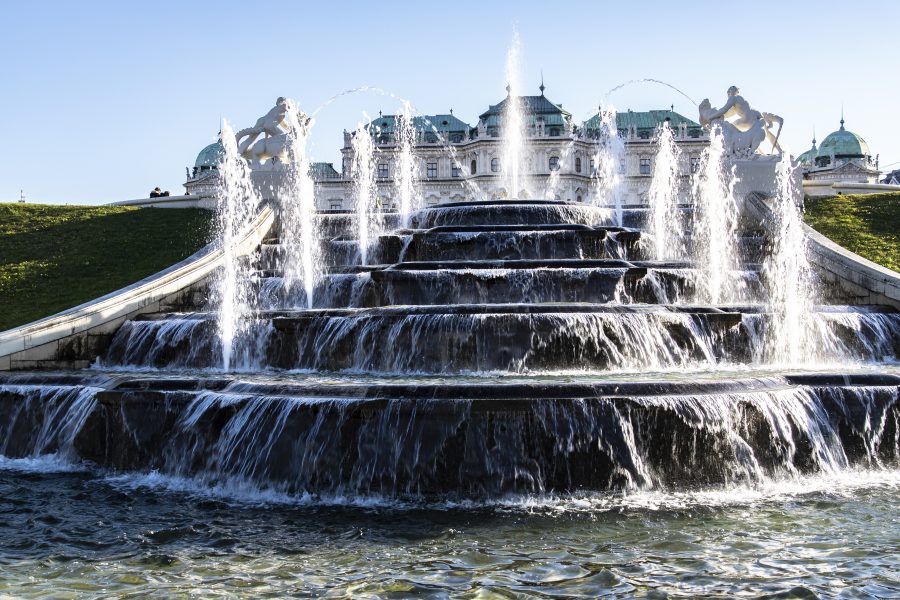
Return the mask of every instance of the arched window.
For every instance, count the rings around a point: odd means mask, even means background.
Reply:
[[[559,170],[559,157],[555,156],[551,156],[549,160],[549,170],[551,171],[555,171]]]
[[[492,158],[491,161],[491,172],[500,172],[501,169],[500,160],[499,158]]]
[[[576,197],[576,201],[580,203],[583,201],[581,195],[579,195]]]
[[[470,165],[470,174],[474,176],[477,172],[477,163],[476,159],[472,159]]]
[[[575,160],[575,170],[578,174],[582,172],[582,161],[581,157],[576,157]]]

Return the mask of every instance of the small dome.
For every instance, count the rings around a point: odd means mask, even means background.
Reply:
[[[815,159],[818,154],[818,150],[814,147],[796,157],[797,162],[803,165],[811,165]]]
[[[829,155],[833,154],[836,157],[859,158],[870,156],[870,151],[868,146],[864,139],[857,134],[845,129],[843,120],[842,118],[840,130],[830,133],[822,142],[819,151],[819,155]]]
[[[221,161],[224,154],[224,149],[220,141],[206,146],[200,151],[195,162],[195,167],[217,167]]]

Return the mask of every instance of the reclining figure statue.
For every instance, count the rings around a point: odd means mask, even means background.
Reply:
[[[266,161],[284,163],[288,161],[288,137],[291,132],[290,116],[288,112],[293,104],[283,97],[279,97],[274,107],[267,112],[263,117],[259,118],[254,126],[243,129],[236,133],[236,138],[239,155],[259,165]],[[296,109],[296,123],[301,127],[307,127],[311,119],[303,111]]]
[[[704,99],[699,106],[700,124],[707,126],[717,123],[722,129],[727,153],[742,157],[749,158],[757,154],[766,154],[759,149],[763,141],[768,140],[772,145],[771,154],[782,152],[778,142],[784,120],[777,115],[754,110],[742,96],[735,85],[728,89],[728,99],[721,109],[717,109],[711,106],[709,99]],[[773,134],[772,129],[775,123],[779,125],[777,134]]]

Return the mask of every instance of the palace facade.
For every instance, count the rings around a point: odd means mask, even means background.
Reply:
[[[489,199],[525,197],[590,203],[597,190],[598,182],[594,157],[597,153],[600,125],[598,116],[577,124],[569,112],[547,98],[541,85],[539,96],[520,96],[524,126],[524,157],[523,190],[507,190],[503,171],[504,114],[509,97],[488,107],[473,126],[450,113],[413,117],[412,123],[415,133],[414,152],[419,192],[426,206],[484,198]],[[639,112],[630,110],[616,114],[616,126],[624,147],[619,167],[621,197],[625,205],[645,205],[656,153],[656,132],[661,123],[668,122],[681,153],[682,186],[685,193],[689,190],[691,174],[698,168],[700,155],[709,142],[702,126],[670,109]],[[354,207],[353,132],[344,131],[341,164],[336,168],[333,163],[313,163],[311,173],[316,183],[316,202],[320,211],[349,211]],[[400,146],[397,136],[399,116],[380,114],[366,127],[375,145],[374,162],[380,204],[387,210],[396,209],[398,202],[396,181]],[[201,150],[193,169],[188,169],[185,188],[191,195],[208,195],[214,192],[221,146],[218,142]],[[268,186],[272,184],[273,169],[253,171],[252,176]]]

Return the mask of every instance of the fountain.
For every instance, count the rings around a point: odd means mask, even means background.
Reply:
[[[618,133],[615,108],[611,105],[605,109],[601,106],[598,113],[600,120],[600,125],[597,149],[594,159],[597,169],[596,174],[597,178],[595,204],[602,206],[614,206],[615,224],[622,227],[624,221],[623,206],[620,187],[621,183],[620,173],[622,169],[621,165],[624,158],[624,144]]]
[[[504,184],[508,198],[523,198],[524,182],[523,174],[527,170],[525,156],[525,129],[521,96],[520,69],[520,61],[521,47],[518,33],[515,32],[506,58],[507,97],[505,101],[502,124],[503,132],[503,140],[501,164]]]
[[[679,191],[679,175],[681,159],[680,151],[676,144],[672,130],[667,121],[657,128],[657,150],[648,200],[650,216],[649,220],[654,259],[660,261],[684,256],[686,252],[684,245],[681,216],[678,206]]]
[[[283,265],[284,295],[291,297],[291,289],[296,282],[302,282],[307,308],[312,308],[314,304],[314,291],[320,275],[320,243],[315,221],[315,193],[306,146],[312,122],[289,100],[287,106],[286,122],[288,126],[287,159],[284,165],[288,171],[280,198],[281,239],[285,254]]]
[[[413,148],[415,141],[415,132],[412,119],[411,107],[408,102],[403,102],[403,109],[396,122],[397,140],[399,147],[396,183],[399,200],[399,210],[402,226],[407,227],[413,210],[419,209],[419,197],[416,193],[416,166],[413,154]]]
[[[715,304],[744,300],[736,297],[732,274],[739,269],[737,243],[738,207],[734,196],[735,176],[733,167],[729,167],[725,157],[724,137],[720,128],[714,125],[710,133],[710,144],[701,156],[699,168],[693,182],[694,228],[693,257],[701,267],[702,285],[699,300]]]
[[[231,368],[238,344],[242,342],[248,333],[250,304],[250,282],[241,262],[235,252],[236,240],[239,232],[248,225],[260,203],[260,198],[250,179],[250,169],[239,153],[235,135],[228,123],[223,120],[220,138],[224,149],[224,154],[219,168],[220,176],[216,195],[217,201],[218,228],[225,259],[222,275],[217,281],[214,292],[215,302],[218,306],[218,339],[222,349],[222,367],[227,371]]]
[[[360,263],[364,265],[368,263],[368,254],[372,241],[381,231],[381,212],[378,208],[378,199],[375,175],[374,152],[374,143],[366,125],[359,123],[353,136],[352,142],[353,154],[353,172],[355,196],[356,235],[360,258]]]
[[[590,204],[547,200],[471,201],[421,208],[414,177],[410,106],[398,119],[398,193],[402,222],[384,222],[378,204],[372,134],[360,123],[352,137],[355,215],[313,214],[305,144],[311,123],[286,99],[248,133],[268,136],[238,145],[226,122],[219,206],[226,257],[213,308],[200,304],[130,318],[112,334],[97,366],[80,373],[5,374],[0,380],[0,450],[6,457],[33,457],[59,451],[69,461],[86,461],[106,473],[153,473],[206,488],[326,501],[347,498],[412,502],[491,501],[523,495],[541,499],[610,492],[675,494],[690,489],[757,485],[855,469],[897,468],[900,374],[890,363],[900,354],[900,316],[888,308],[823,305],[812,297],[789,158],[740,158],[778,171],[771,230],[739,223],[735,181],[734,132],[710,116],[710,138],[689,197],[678,196],[678,153],[668,126],[660,128],[649,210],[622,205],[619,171],[623,148],[613,108],[601,111],[598,197]],[[240,260],[228,250],[259,204],[247,166],[290,174],[280,196],[281,222],[257,254]],[[503,176],[516,194],[529,188],[518,162],[525,150],[514,77],[510,77]],[[303,280],[304,303],[270,291]],[[693,215],[682,224],[677,205],[693,200]],[[512,75],[519,55],[515,38],[508,63]],[[827,345],[828,364],[813,350]]]

